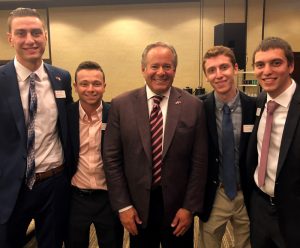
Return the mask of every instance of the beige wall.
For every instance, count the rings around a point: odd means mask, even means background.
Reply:
[[[51,32],[53,63],[74,72],[78,63],[88,59],[97,61],[102,65],[107,77],[107,89],[105,98],[109,99],[127,90],[142,86],[144,82],[140,70],[140,60],[141,54],[144,48],[148,43],[160,40],[169,42],[173,44],[178,52],[179,60],[179,64],[174,84],[180,87],[190,86],[195,88],[198,84],[199,72],[199,7],[195,4],[176,4],[170,5],[162,4],[132,5],[81,7],[50,9]]]
[[[142,51],[148,43],[159,40],[166,41],[174,45],[179,55],[179,63],[174,85],[181,88],[188,86],[195,88],[203,82],[206,89],[210,90],[201,69],[201,58],[207,49],[213,45],[213,29],[215,25],[225,22],[244,22],[244,0],[226,0],[225,19],[223,1],[217,0],[203,0],[201,4],[203,8],[200,12],[200,3],[145,4],[137,5],[123,5],[53,8],[49,8],[52,60],[54,65],[67,69],[73,75],[77,65],[84,60],[94,60],[99,62],[104,68],[107,78],[107,90],[104,98],[108,100],[124,91],[144,85],[140,70],[140,59]],[[265,37],[272,35],[282,37],[288,40],[296,51],[300,51],[300,37],[298,33],[300,22],[298,15],[300,4],[297,0],[273,0],[267,2],[266,10]],[[261,39],[262,25],[262,6],[263,0],[250,0],[248,14],[247,54],[248,58],[247,69],[252,70],[251,64],[252,52]],[[14,50],[8,46],[6,39],[6,19],[9,11],[0,10],[0,59],[11,59],[14,55]],[[49,54],[45,54],[46,59]]]

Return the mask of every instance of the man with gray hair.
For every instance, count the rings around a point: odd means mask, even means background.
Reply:
[[[177,55],[174,47],[162,42],[158,42],[148,45],[145,49],[142,56],[141,69],[147,85],[123,94],[113,99],[109,116],[107,129],[104,141],[104,165],[109,193],[113,209],[119,212],[120,219],[124,227],[129,231],[131,247],[152,248],[166,247],[179,248],[193,247],[193,215],[200,212],[202,208],[207,166],[207,148],[205,116],[202,101],[182,90],[172,86],[176,71],[177,63]]]

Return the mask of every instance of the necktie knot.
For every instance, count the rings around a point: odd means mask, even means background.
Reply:
[[[154,105],[160,105],[161,100],[162,102],[163,97],[164,96],[156,95],[152,97]]]
[[[274,101],[270,100],[267,104],[267,113],[271,115],[272,115],[277,108],[278,108],[279,104]]]
[[[230,114],[231,112],[231,111],[228,105],[226,104],[224,104],[223,107],[223,113],[226,114]]]

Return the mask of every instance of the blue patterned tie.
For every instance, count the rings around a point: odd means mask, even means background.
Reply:
[[[29,189],[32,189],[33,186],[35,181],[35,121],[37,110],[37,97],[35,89],[35,79],[36,75],[37,74],[33,73],[29,75],[29,109],[28,113],[27,132],[27,161],[26,176],[26,180],[25,182]]]
[[[223,182],[225,190],[226,195],[232,200],[234,199],[237,193],[237,188],[235,170],[234,147],[235,147],[234,143],[234,139],[233,126],[231,118],[231,112],[229,106],[226,104],[224,104],[223,109],[222,132],[222,152],[223,156],[222,160],[223,170]]]

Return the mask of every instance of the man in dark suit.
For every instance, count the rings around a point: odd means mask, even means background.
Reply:
[[[203,61],[203,70],[214,91],[204,97],[204,102],[208,131],[208,174],[203,212],[200,215],[200,219],[204,222],[200,222],[200,247],[214,248],[221,247],[222,239],[225,232],[227,223],[230,222],[233,228],[233,232],[235,247],[243,248],[250,247],[250,227],[246,204],[248,199],[246,169],[246,153],[248,141],[252,130],[255,117],[255,98],[248,96],[236,88],[235,77],[238,72],[238,66],[233,51],[229,48],[222,46],[215,46],[208,50],[204,56]],[[233,139],[232,146],[224,133],[223,126],[225,106],[229,107],[232,125],[230,131]],[[225,160],[229,157],[224,150],[224,145],[231,149],[233,155],[230,161],[234,173],[229,175],[229,180],[235,184],[232,193],[226,183],[227,174],[230,168],[226,167]]]
[[[300,88],[290,76],[294,68],[294,57],[291,47],[285,40],[275,37],[263,39],[254,52],[253,58],[254,72],[261,86],[264,90],[258,98],[255,126],[249,142],[248,154],[247,155],[250,183],[252,190],[250,209],[251,233],[251,239],[252,247],[257,248],[280,247],[299,247],[300,241],[299,229],[300,217],[300,154],[299,150],[300,138]]]
[[[42,58],[47,40],[47,35],[42,21],[36,10],[25,8],[18,8],[10,13],[8,20],[8,40],[10,44],[16,51],[15,59],[0,68],[0,91],[2,95],[0,99],[0,111],[1,115],[0,130],[0,200],[1,204],[0,211],[0,247],[23,247],[27,228],[31,220],[35,220],[36,237],[39,247],[61,247],[66,228],[66,216],[68,205],[67,199],[69,184],[64,170],[67,147],[67,118],[66,105],[72,101],[70,75],[67,71],[43,63]]]
[[[89,232],[91,224],[94,224],[97,236],[99,247],[104,248],[122,248],[123,238],[123,228],[118,218],[117,213],[113,213],[109,200],[105,176],[104,174],[102,157],[103,139],[107,123],[108,114],[110,105],[102,100],[103,95],[106,87],[104,71],[98,63],[91,61],[85,61],[80,63],[76,70],[74,87],[79,97],[79,101],[69,105],[68,116],[72,156],[70,160],[70,164],[72,180],[71,181],[72,186],[68,235],[68,247],[76,247],[80,248],[89,247]]]
[[[205,116],[202,102],[188,93],[172,86],[177,64],[177,55],[174,47],[162,42],[158,42],[148,45],[145,49],[142,56],[142,72],[146,82],[146,86],[126,93],[113,99],[104,144],[104,164],[110,197],[113,209],[119,212],[120,219],[125,228],[129,231],[131,247],[156,248],[161,243],[163,247],[193,247],[193,214],[200,212],[202,208],[207,166],[207,148]]]

